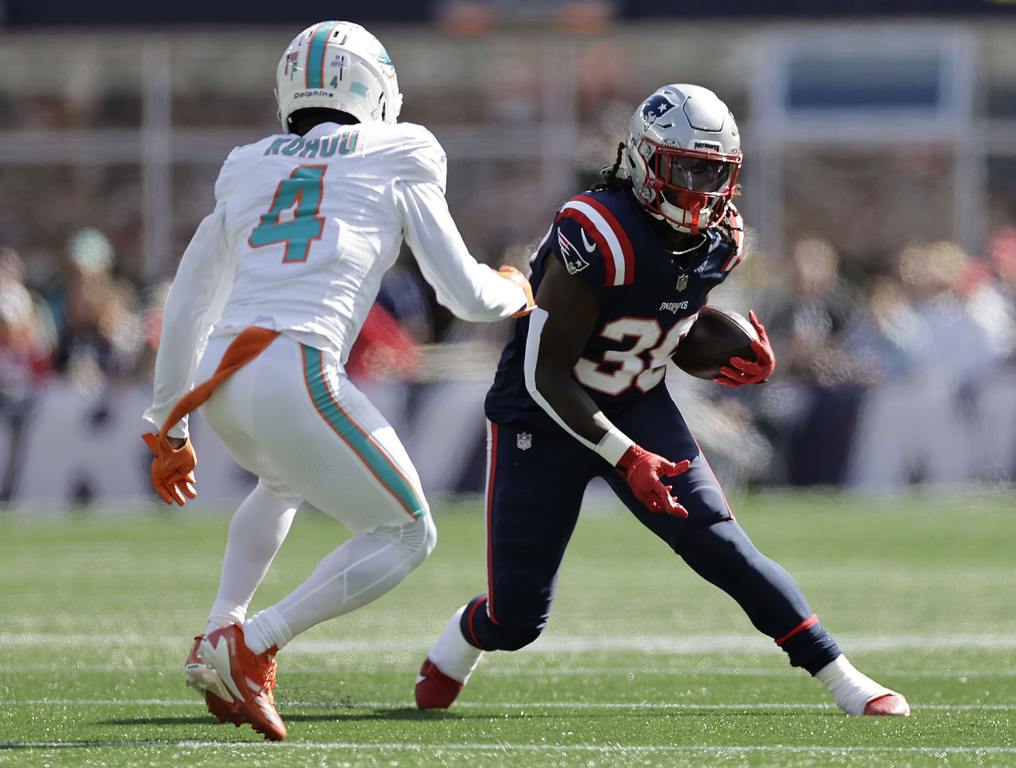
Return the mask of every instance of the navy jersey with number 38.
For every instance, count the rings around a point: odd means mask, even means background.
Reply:
[[[627,189],[621,187],[589,191],[571,198],[558,210],[554,223],[533,258],[530,281],[536,293],[551,257],[561,263],[572,276],[583,281],[599,297],[600,309],[594,330],[573,370],[576,379],[609,418],[663,382],[667,362],[694,321],[710,290],[720,284],[742,257],[727,229],[715,228],[700,233],[691,250],[677,255],[665,249],[650,219]],[[530,396],[525,383],[526,366],[535,371],[535,352],[527,354],[528,317],[517,321],[513,337],[502,354],[492,388],[486,398],[486,414],[491,421],[502,423],[517,421],[551,426],[552,420]]]

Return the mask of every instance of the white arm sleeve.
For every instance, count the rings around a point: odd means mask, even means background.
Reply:
[[[500,277],[490,267],[478,263],[470,254],[452,218],[440,185],[435,182],[400,182],[394,184],[395,201],[403,215],[406,241],[412,250],[424,277],[435,290],[438,301],[460,318],[473,322],[493,321],[505,318],[522,309],[527,303],[524,291],[518,286]]]
[[[224,205],[220,202],[213,212],[201,222],[183,255],[165,304],[161,334],[155,368],[152,405],[143,415],[159,431],[177,401],[193,387],[195,370],[213,324],[220,317],[231,287],[234,266],[224,227]],[[186,417],[169,432],[172,437],[188,437],[188,427]]]

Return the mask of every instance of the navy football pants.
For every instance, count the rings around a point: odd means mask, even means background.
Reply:
[[[732,516],[720,486],[676,407],[661,385],[612,421],[643,448],[675,461],[693,457],[690,471],[666,482],[689,513],[688,520],[649,511],[634,498],[623,479],[606,462],[558,427],[536,428],[524,423],[492,424],[487,486],[488,592],[472,600],[462,617],[462,632],[471,644],[484,650],[516,650],[534,641],[548,622],[560,563],[577,520],[586,485],[596,476],[602,476],[635,516],[704,578],[734,597],[757,629],[774,639],[788,655],[791,663],[813,674],[840,654],[832,637],[821,627],[796,583],[780,566],[759,552]]]

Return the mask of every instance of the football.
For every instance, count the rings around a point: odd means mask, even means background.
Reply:
[[[688,333],[682,339],[672,358],[673,362],[686,373],[699,378],[711,380],[718,375],[720,367],[728,364],[731,357],[741,357],[748,360],[755,360],[755,353],[751,347],[751,342],[759,340],[758,334],[747,318],[740,314],[705,305]]]

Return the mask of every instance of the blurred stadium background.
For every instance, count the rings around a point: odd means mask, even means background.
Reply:
[[[450,206],[472,252],[482,261],[525,263],[528,245],[544,233],[558,204],[609,164],[633,106],[660,83],[685,81],[710,86],[732,107],[744,136],[743,211],[752,231],[753,256],[712,301],[743,312],[756,307],[774,339],[780,365],[771,383],[737,395],[681,374],[668,377],[676,397],[727,481],[758,486],[836,486],[887,492],[917,484],[1010,486],[1016,474],[1016,4],[1002,0],[795,0],[703,2],[594,1],[390,2],[351,6],[313,1],[298,4],[35,0],[0,0],[0,504],[23,508],[133,504],[148,497],[145,448],[138,439],[160,327],[160,307],[180,253],[212,202],[212,183],[229,148],[277,131],[272,85],[277,57],[297,30],[320,18],[343,17],[369,25],[392,54],[406,99],[402,118],[429,126],[448,150]],[[437,306],[407,252],[387,278],[353,371],[402,436],[432,498],[480,489],[483,399],[506,327],[462,326]],[[199,486],[206,501],[239,499],[250,482],[198,424]]]

